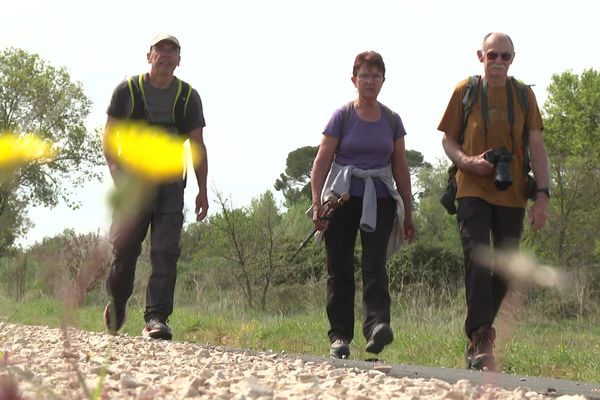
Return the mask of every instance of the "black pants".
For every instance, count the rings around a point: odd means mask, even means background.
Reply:
[[[354,333],[354,310],[355,284],[353,264],[355,243],[362,210],[362,198],[352,197],[345,204],[335,211],[324,236],[326,246],[328,274],[327,287],[327,313],[330,324],[328,335],[331,342],[339,338],[352,341]],[[363,298],[363,333],[366,338],[370,337],[373,327],[378,323],[390,323],[389,277],[386,268],[386,250],[395,215],[396,206],[394,200],[390,197],[378,199],[376,230],[370,233],[361,230]]]
[[[477,264],[472,258],[473,249],[477,246],[492,246],[496,249],[506,249],[515,250],[519,248],[519,241],[522,233],[524,213],[524,208],[496,206],[491,204],[480,198],[468,197],[458,199],[458,210],[457,217],[464,256],[465,270],[465,283],[467,307],[467,315],[465,323],[465,333],[470,338],[473,331],[483,326],[491,328],[508,289],[508,283],[498,275],[493,274],[490,269]]]
[[[171,314],[173,310],[173,302],[176,278],[176,266],[180,251],[179,246],[183,222],[183,185],[170,184],[159,188],[151,205],[145,210],[140,212],[137,217],[126,221],[114,221],[111,230],[111,241],[113,245],[113,260],[106,285],[108,294],[117,301],[124,304],[129,298],[133,291],[136,264],[141,251],[142,243],[150,226],[150,254],[152,269],[146,289],[146,305],[144,317],[147,322],[154,317],[164,322]]]

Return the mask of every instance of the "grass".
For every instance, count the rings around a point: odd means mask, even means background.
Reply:
[[[319,297],[304,293],[304,303],[295,312],[259,311],[246,308],[222,292],[218,298],[229,300],[215,302],[206,297],[203,304],[177,307],[170,320],[176,340],[238,348],[326,356],[328,352],[327,319]],[[532,310],[525,309],[513,330],[498,336],[495,352],[504,372],[518,375],[541,376],[563,379],[600,383],[600,325],[597,321],[577,319],[545,320]],[[435,307],[425,298],[407,296],[393,305],[392,325],[395,331],[395,341],[379,355],[387,362],[453,368],[464,368],[463,354],[465,343],[462,332],[463,305],[460,299]],[[15,323],[58,327],[64,321],[80,329],[92,331],[103,331],[102,313],[104,304],[88,305],[66,315],[59,304],[51,299],[29,300],[23,303],[0,297],[0,318]],[[131,303],[123,332],[133,336],[140,335],[143,324],[143,307]],[[373,357],[363,350],[365,343],[357,316],[354,339],[351,345],[351,358],[360,360]]]

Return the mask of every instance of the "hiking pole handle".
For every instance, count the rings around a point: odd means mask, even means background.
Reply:
[[[327,196],[325,201],[320,207],[318,213],[319,214],[318,218],[324,220],[328,220],[331,216],[334,210],[338,207],[344,204],[350,197],[349,193],[347,192],[342,193],[341,195],[335,192],[331,191],[329,195]],[[318,228],[314,227],[311,231],[288,260],[290,263],[308,243],[312,237],[316,234]]]

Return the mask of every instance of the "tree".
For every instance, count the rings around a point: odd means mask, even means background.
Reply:
[[[456,252],[460,251],[460,245],[456,223],[456,218],[448,214],[446,210],[440,203],[440,199],[446,187],[448,174],[447,169],[449,165],[449,161],[440,159],[437,163],[429,168],[423,168],[418,171],[415,184],[420,188],[415,195],[418,200],[418,206],[415,210],[414,218],[418,236],[418,241],[424,243],[429,243]]]
[[[253,199],[250,207],[234,209],[229,206],[228,202],[219,192],[215,193],[220,207],[220,212],[210,219],[210,227],[209,238],[213,254],[225,259],[230,263],[230,267],[237,284],[242,290],[247,305],[251,307],[259,306],[265,310],[268,292],[272,285],[274,275],[282,264],[282,251],[285,228],[281,223],[281,216],[276,204],[272,192],[268,191],[257,198]]]
[[[527,243],[546,259],[554,263],[569,267],[588,265],[599,262],[595,256],[600,232],[600,207],[597,200],[600,195],[600,98],[600,73],[591,69],[585,71],[579,76],[569,71],[554,75],[548,89],[548,98],[544,106],[545,120],[544,136],[552,170],[553,197],[550,202],[550,213],[547,227],[537,233],[528,232],[526,236]]]
[[[70,76],[64,67],[58,69],[50,65],[36,54],[30,54],[20,49],[9,48],[0,53],[0,135],[6,132],[13,132],[19,134],[34,133],[53,143],[58,156],[50,160],[39,163],[31,163],[18,169],[10,181],[0,184],[0,218],[4,218],[7,213],[12,216],[14,225],[2,231],[3,239],[2,246],[11,245],[16,237],[23,232],[24,225],[20,223],[26,220],[26,206],[39,205],[54,207],[61,199],[74,209],[78,205],[69,200],[73,187],[80,186],[91,179],[100,179],[99,172],[95,167],[103,163],[100,132],[90,134],[85,127],[85,120],[89,113],[91,102],[84,94],[81,83],[72,81]]]
[[[288,205],[292,205],[304,199],[310,201],[310,175],[312,167],[312,163],[317,153],[318,146],[305,146],[292,151],[288,155],[286,162],[286,168],[285,173],[281,173],[279,179],[277,179],[274,186],[275,190],[282,192]]]

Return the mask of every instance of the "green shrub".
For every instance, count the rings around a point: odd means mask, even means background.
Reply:
[[[455,253],[447,249],[418,242],[405,245],[393,256],[389,259],[388,264],[390,280],[390,288],[392,292],[401,292],[406,285],[422,284],[435,289],[444,288],[455,290],[463,286],[463,258]]]

